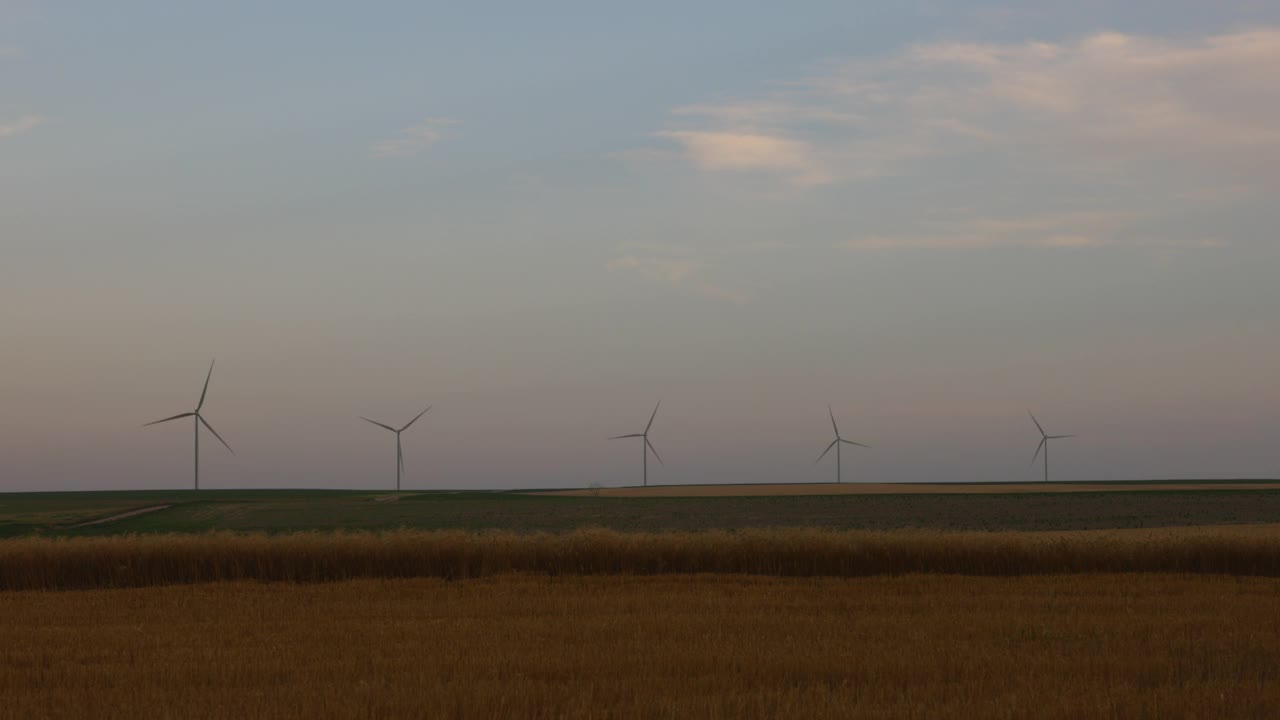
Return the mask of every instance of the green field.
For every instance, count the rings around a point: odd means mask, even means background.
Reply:
[[[1271,523],[1280,521],[1280,490],[1206,490],[1096,493],[984,494],[978,489],[972,494],[931,495],[927,494],[761,497],[630,498],[541,496],[506,492],[423,492],[399,494],[367,491],[284,490],[139,491],[0,494],[0,538],[38,534],[75,536],[126,533],[194,533],[215,530],[278,532],[317,530],[461,529],[466,530],[505,529],[520,532],[562,532],[584,527],[602,527],[625,531],[732,529],[755,527],[807,527],[837,529],[1062,530]],[[161,504],[168,508],[108,522],[78,527],[71,526]]]

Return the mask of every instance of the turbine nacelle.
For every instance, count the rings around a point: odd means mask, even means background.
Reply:
[[[376,425],[380,428],[387,429],[396,434],[396,491],[399,492],[399,483],[404,472],[404,452],[398,437],[423,415],[426,415],[426,410],[430,410],[432,406],[428,405],[425,410],[414,416],[408,423],[404,423],[404,427],[399,429],[391,427],[387,424],[381,423],[377,420],[371,420],[360,414],[360,419]]]
[[[428,411],[433,407],[429,406],[403,426],[398,429],[389,425],[361,416],[358,418],[392,432],[396,435],[397,470],[396,485],[397,492],[400,490],[401,480],[405,467],[404,456],[401,443],[401,434],[411,426]]]
[[[224,447],[234,455],[234,451],[231,447],[200,413],[206,400],[214,363],[212,360],[195,411],[183,413],[145,424],[144,427],[189,417],[195,418],[195,444],[194,481],[195,489],[199,490],[199,428],[201,424],[217,438]]]
[[[653,424],[660,405],[660,400],[651,415],[644,431],[640,433],[634,433],[612,437],[608,438],[611,440],[633,438],[638,437],[643,439],[643,473],[642,480],[644,485],[647,486],[647,458],[650,451],[661,465],[665,465],[656,449],[648,438],[648,434]]]
[[[829,452],[833,448],[837,448],[837,483],[841,483],[841,471],[838,447],[843,444],[866,448],[871,446],[845,439],[841,435],[831,406],[829,404],[828,409],[835,437],[819,456],[815,461],[815,465],[822,460]]]
[[[1075,438],[1077,435],[1049,435],[1031,412],[1027,411],[1029,415],[1042,437],[1031,460],[1030,465],[1034,465],[1043,450],[1044,454],[1044,461],[1045,465],[1044,478],[1047,483],[1049,477],[1048,468],[1048,444],[1050,440],[1059,439]]]

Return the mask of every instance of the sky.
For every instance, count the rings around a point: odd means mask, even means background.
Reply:
[[[680,2],[618,3],[52,2],[0,0],[0,491],[189,487],[192,432],[187,420],[143,428],[143,423],[194,409],[210,362],[217,357],[204,415],[236,452],[202,438],[202,487],[386,488],[395,482],[394,437],[357,416],[398,426],[433,406],[404,436],[407,489],[620,486],[640,481],[639,443],[607,437],[640,431],[661,399],[651,438],[664,463],[649,462],[651,483],[831,481],[829,403],[845,436],[872,447],[843,453],[846,482],[1039,480],[1032,410],[1050,433],[1080,436],[1053,443],[1052,472],[1057,480],[1280,477],[1280,282],[1280,5],[1259,0],[1095,2]]]

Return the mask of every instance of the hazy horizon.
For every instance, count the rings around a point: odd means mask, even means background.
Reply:
[[[813,3],[802,12],[771,4],[503,5],[500,12],[418,6],[229,2],[188,8],[148,1],[121,7],[0,0],[0,491],[189,488],[191,425],[140,426],[194,408],[211,359],[218,358],[203,414],[237,453],[201,438],[201,487],[391,488],[395,437],[358,416],[398,426],[433,406],[404,436],[405,489],[619,486],[640,483],[639,443],[606,438],[642,430],[658,400],[649,483],[830,482],[834,458],[813,464],[831,438],[829,403],[846,438],[872,446],[843,451],[845,482],[1037,481],[1035,412],[1049,433],[1079,435],[1052,444],[1052,480],[1279,477],[1280,244],[1280,6],[1261,2],[1014,3],[1010,2]]]

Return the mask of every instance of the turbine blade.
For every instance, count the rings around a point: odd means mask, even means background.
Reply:
[[[1074,438],[1078,436],[1074,435],[1058,435],[1056,436],[1047,436],[1048,439],[1057,439]]]
[[[432,408],[428,406],[412,420],[400,429],[400,433],[406,430],[428,411]]]
[[[361,419],[378,426],[384,428],[393,432],[398,432],[395,428],[376,421],[371,420],[362,416],[359,416]]]
[[[195,412],[199,412],[202,407],[206,397],[212,370],[214,366],[214,361],[211,361],[211,363],[202,392]]]
[[[144,427],[182,418],[194,416],[195,412],[187,412],[160,420],[144,424],[143,427]]]
[[[821,461],[821,460],[829,451],[831,449],[836,446],[839,441],[838,439],[832,441],[826,448],[820,456],[815,460],[815,464]]]
[[[622,439],[636,437],[645,437],[645,433],[634,433],[620,436],[610,437],[610,440],[618,439]]]
[[[404,455],[401,447],[398,445],[397,449],[398,457],[398,461],[401,472],[403,474],[405,470],[405,466]]]
[[[1036,451],[1030,464],[1034,464],[1039,455],[1041,450],[1047,443],[1047,438],[1042,438],[1042,440],[1038,446]]]
[[[840,442],[865,448],[870,448],[870,446],[864,444],[851,441],[840,438]]]
[[[1032,413],[1029,410],[1028,413],[1043,437],[1046,433],[1045,432]]]
[[[210,432],[214,434],[217,439],[234,455],[234,450],[226,442],[203,417],[197,414],[196,417]]]
[[[840,435],[833,411],[830,405],[828,405],[829,413],[835,434],[838,439]]]
[[[664,464],[656,449],[648,439],[646,436],[645,443],[650,451],[652,451],[654,455],[658,460],[660,464],[664,465]]]
[[[644,434],[648,435],[647,434],[653,423],[661,401],[659,401],[654,410],[648,423]]]

